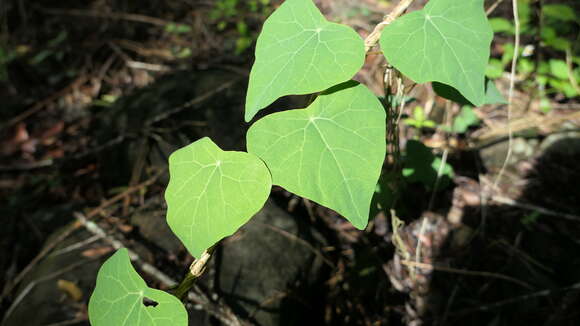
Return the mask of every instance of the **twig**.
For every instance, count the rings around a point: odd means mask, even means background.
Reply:
[[[382,31],[387,25],[391,23],[397,18],[405,12],[414,0],[401,0],[398,4],[389,14],[384,17],[383,21],[376,26],[373,31],[369,34],[365,40],[365,52],[367,52],[377,44],[380,38]]]
[[[408,266],[421,268],[422,269],[453,273],[472,276],[478,276],[495,278],[505,280],[519,285],[528,289],[532,289],[533,287],[525,282],[519,280],[506,275],[495,273],[478,271],[474,271],[464,270],[430,264],[424,263],[420,263],[413,261],[406,260],[402,260],[401,263]]]
[[[502,0],[496,0],[486,11],[486,15],[489,16],[498,6],[500,4],[504,1]]]
[[[513,133],[511,123],[511,117],[513,102],[513,98],[515,79],[516,70],[519,53],[520,41],[520,27],[517,0],[512,0],[513,13],[515,29],[515,39],[514,52],[511,64],[510,81],[508,94],[507,117],[508,139],[508,151],[506,157],[494,183],[494,188],[497,188],[500,181],[510,160],[512,154],[513,140]]]
[[[301,244],[314,254],[322,259],[324,263],[325,263],[332,268],[336,266],[318,250],[311,244],[303,239],[293,234],[272,225],[257,222],[260,226],[266,227],[290,240],[295,241]]]
[[[57,250],[54,251],[52,255],[53,256],[61,255],[81,248],[96,241],[100,239],[100,237],[95,235],[82,241],[73,244],[61,249]]]
[[[69,236],[82,225],[78,223],[72,223],[53,241],[47,244],[18,275],[14,278],[12,282],[6,285],[0,298],[1,303],[11,291],[15,288],[40,260],[44,258],[48,253]]]
[[[63,241],[74,232],[82,226],[83,225],[77,222],[71,224],[53,241],[47,244],[14,279],[10,284],[6,285],[0,297],[0,303],[13,290],[32,269],[35,265],[54,249],[57,245]],[[167,169],[163,169],[157,174],[148,180],[138,185],[134,186],[104,202],[96,208],[93,209],[86,215],[89,219],[99,214],[106,208],[118,201],[135,192],[154,183],[159,177],[165,173]]]
[[[200,103],[223,91],[227,89],[239,81],[242,77],[231,80],[221,85],[213,90],[195,98],[177,107],[170,110],[166,111],[161,114],[157,115],[146,121],[146,126],[149,126],[167,118],[172,115],[177,113],[187,108],[191,107]]]
[[[519,202],[507,197],[500,196],[494,195],[491,199],[497,202],[503,204],[516,207],[538,212],[545,215],[548,215],[565,219],[578,222],[580,221],[580,216],[564,213],[553,211],[549,209],[539,206],[531,204]]]
[[[137,14],[127,13],[103,12],[83,10],[73,9],[54,9],[40,8],[40,12],[41,11],[48,14],[57,15],[64,15],[86,17],[92,17],[109,19],[118,20],[123,20],[150,24],[160,26],[165,26],[173,22],[167,21],[159,18],[153,17]]]
[[[68,93],[72,89],[79,86],[84,83],[89,79],[87,75],[80,76],[67,86],[61,90],[54,93],[42,100],[37,102],[31,107],[27,110],[6,122],[7,123],[0,124],[0,130],[11,126],[21,121],[38,112],[49,104],[53,102],[60,97]]]
[[[94,222],[89,220],[87,216],[77,212],[76,211],[73,215],[82,226],[88,231],[94,235],[98,236],[110,244],[114,248],[117,250],[125,247],[122,242],[106,234],[104,230]],[[138,264],[142,270],[146,272],[163,284],[170,287],[176,285],[176,282],[155,267],[142,260],[136,253],[129,249],[128,250],[130,259]]]
[[[5,326],[7,320],[17,307],[22,301],[33,289],[37,284],[50,280],[56,277],[87,263],[91,261],[99,258],[101,256],[96,256],[91,259],[74,263],[55,272],[49,274],[45,276],[32,281],[20,292],[6,312],[2,320],[2,326]]]
[[[474,308],[458,311],[449,314],[455,316],[462,315],[471,314],[478,311],[488,311],[499,308],[503,306],[534,298],[546,296],[560,292],[570,290],[580,290],[580,282],[566,287],[555,289],[549,289],[543,290],[528,294],[516,297],[495,302],[490,304],[484,305]]]
[[[119,194],[107,200],[102,203],[96,208],[92,210],[87,214],[87,218],[91,218],[101,213],[104,209],[117,202],[123,199],[131,194],[149,186],[153,184],[156,180],[167,172],[167,168],[165,167],[159,171],[159,172],[149,179],[137,185],[130,187],[126,190]]]
[[[52,159],[45,159],[47,160],[43,160],[34,162],[29,162],[18,164],[8,166],[6,165],[0,165],[0,172],[4,172],[27,171],[39,169],[40,169],[52,166],[54,164],[54,160]]]

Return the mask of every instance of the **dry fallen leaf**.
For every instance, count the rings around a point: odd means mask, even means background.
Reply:
[[[103,246],[105,247],[100,247],[88,249],[83,251],[81,254],[83,257],[92,258],[102,256],[112,251],[113,249],[112,247],[108,246]]]
[[[58,289],[67,294],[68,297],[77,302],[81,300],[83,296],[83,292],[82,291],[76,284],[70,281],[60,279],[57,281],[57,285]]]

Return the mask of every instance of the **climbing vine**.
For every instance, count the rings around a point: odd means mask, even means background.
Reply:
[[[172,230],[192,255],[198,259],[223,238],[232,234],[252,217],[265,203],[273,184],[339,212],[358,229],[364,229],[368,223],[371,201],[381,172],[386,150],[387,117],[383,105],[366,86],[350,80],[363,66],[366,54],[378,42],[390,66],[417,83],[434,82],[439,94],[478,106],[493,100],[498,91],[484,79],[493,34],[483,7],[483,0],[430,0],[424,8],[401,16],[412,1],[403,0],[365,41],[351,27],[327,21],[311,0],[286,0],[266,21],[257,40],[254,63],[250,75],[245,107],[245,121],[255,121],[256,114],[282,96],[306,94],[317,94],[310,106],[271,114],[253,122],[247,134],[247,152],[231,152],[222,150],[208,138],[204,138],[174,152],[169,159],[170,180],[165,196],[168,206],[167,221]],[[187,325],[187,315],[177,296],[149,288],[133,269],[126,250],[121,249],[105,262],[99,272],[96,287],[89,304],[89,316],[92,325]],[[154,305],[146,304],[147,300],[155,301]]]

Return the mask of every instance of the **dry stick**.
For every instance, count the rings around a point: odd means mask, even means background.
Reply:
[[[301,238],[300,237],[282,229],[272,225],[261,223],[257,223],[262,226],[268,228],[292,241],[294,241],[302,245],[310,251],[315,255],[319,257],[322,261],[330,267],[333,268],[336,266],[327,258],[316,248],[307,241]]]
[[[520,28],[518,11],[517,0],[512,0],[513,13],[515,28],[515,42],[514,53],[511,64],[510,83],[508,95],[507,118],[508,140],[508,150],[505,159],[499,172],[494,182],[492,189],[483,188],[481,195],[481,207],[482,205],[481,214],[482,220],[479,229],[481,229],[482,234],[485,235],[485,231],[487,214],[487,203],[490,196],[490,192],[496,191],[499,183],[506,169],[512,154],[513,140],[513,131],[511,123],[511,116],[513,101],[513,95],[515,79],[516,67],[519,54],[520,38]]]
[[[88,80],[88,76],[82,75],[76,79],[70,84],[64,88],[40,101],[35,104],[27,110],[6,122],[0,125],[0,130],[11,126],[23,120],[36,113],[52,102],[53,102],[60,97],[68,93],[72,89],[79,86],[84,83]]]
[[[487,311],[499,308],[503,306],[516,303],[521,301],[539,297],[547,296],[559,292],[570,290],[580,290],[580,282],[566,287],[559,288],[555,289],[547,289],[516,297],[495,302],[487,305],[483,305],[478,307],[459,311],[448,314],[455,316],[469,314],[480,311]]]
[[[520,40],[520,27],[519,20],[518,7],[517,0],[512,0],[513,14],[514,18],[515,30],[515,40],[514,53],[511,64],[510,80],[508,96],[507,117],[508,139],[508,151],[506,157],[498,175],[494,183],[494,188],[498,188],[497,187],[503,175],[511,157],[512,153],[513,137],[513,133],[511,123],[511,114],[513,103],[513,94],[515,81],[516,67],[518,59],[519,54]]]
[[[92,210],[87,214],[87,218],[91,218],[101,213],[103,209],[108,207],[120,200],[125,198],[133,193],[138,191],[151,185],[156,182],[158,178],[165,174],[168,168],[164,167],[159,172],[149,179],[137,185],[130,187],[126,190],[119,194],[105,201],[100,205],[96,208]]]
[[[83,225],[77,221],[77,222],[71,224],[53,241],[45,246],[38,255],[34,257],[30,263],[15,277],[11,284],[6,286],[0,298],[0,302],[13,290],[32,269],[34,266],[48,254],[59,244],[67,238]],[[163,169],[150,179],[140,184],[130,188],[123,192],[104,202],[96,208],[92,210],[86,215],[89,219],[99,214],[106,208],[118,201],[135,192],[154,183],[167,169]]]
[[[160,26],[165,26],[173,22],[157,18],[138,14],[126,13],[117,13],[113,12],[107,13],[97,11],[93,11],[73,9],[69,9],[65,10],[61,9],[51,9],[41,8],[40,10],[45,13],[49,14],[58,15],[64,15],[86,17],[92,17],[109,19],[118,20],[123,20],[150,24]]]
[[[0,325],[5,326],[6,322],[10,316],[22,301],[34,288],[37,284],[56,278],[56,277],[92,261],[97,259],[101,257],[101,254],[89,260],[77,262],[63,268],[54,272],[32,281],[20,292],[8,309],[5,314]]]
[[[519,280],[506,275],[495,273],[478,271],[474,271],[464,270],[430,264],[422,263],[406,260],[402,260],[401,263],[408,266],[417,267],[422,269],[439,271],[459,274],[473,276],[478,276],[495,278],[505,280],[519,285],[528,289],[532,289],[533,287],[525,282]]]
[[[369,52],[369,50],[377,44],[380,38],[382,31],[386,26],[394,21],[398,17],[406,11],[410,5],[414,0],[401,0],[395,8],[389,14],[384,17],[383,21],[376,26],[373,31],[369,34],[365,40],[365,52]]]
[[[50,243],[42,249],[38,255],[17,275],[12,282],[6,285],[0,298],[1,303],[6,297],[22,280],[42,258],[43,258],[58,244],[64,240],[69,236],[81,226],[79,223],[73,223],[66,228],[54,241]]]
[[[492,200],[502,204],[516,207],[538,212],[545,215],[548,215],[565,219],[578,222],[580,221],[580,216],[555,211],[539,206],[527,203],[523,203],[512,199],[507,197],[499,196],[492,196]]]
[[[486,11],[486,15],[489,16],[498,6],[500,4],[504,1],[502,0],[496,0]]]
[[[185,109],[196,105],[227,89],[239,81],[242,77],[231,80],[221,85],[213,90],[195,98],[177,107],[170,110],[166,111],[161,114],[157,115],[146,121],[146,125],[149,126],[153,125],[153,124],[165,119],[172,115],[177,113]]]

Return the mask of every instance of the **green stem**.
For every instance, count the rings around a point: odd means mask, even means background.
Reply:
[[[215,246],[213,246],[203,252],[199,259],[196,259],[190,266],[189,271],[179,285],[169,291],[172,294],[182,301],[186,298],[187,293],[191,290],[196,281],[204,272],[211,257],[214,250]]]

